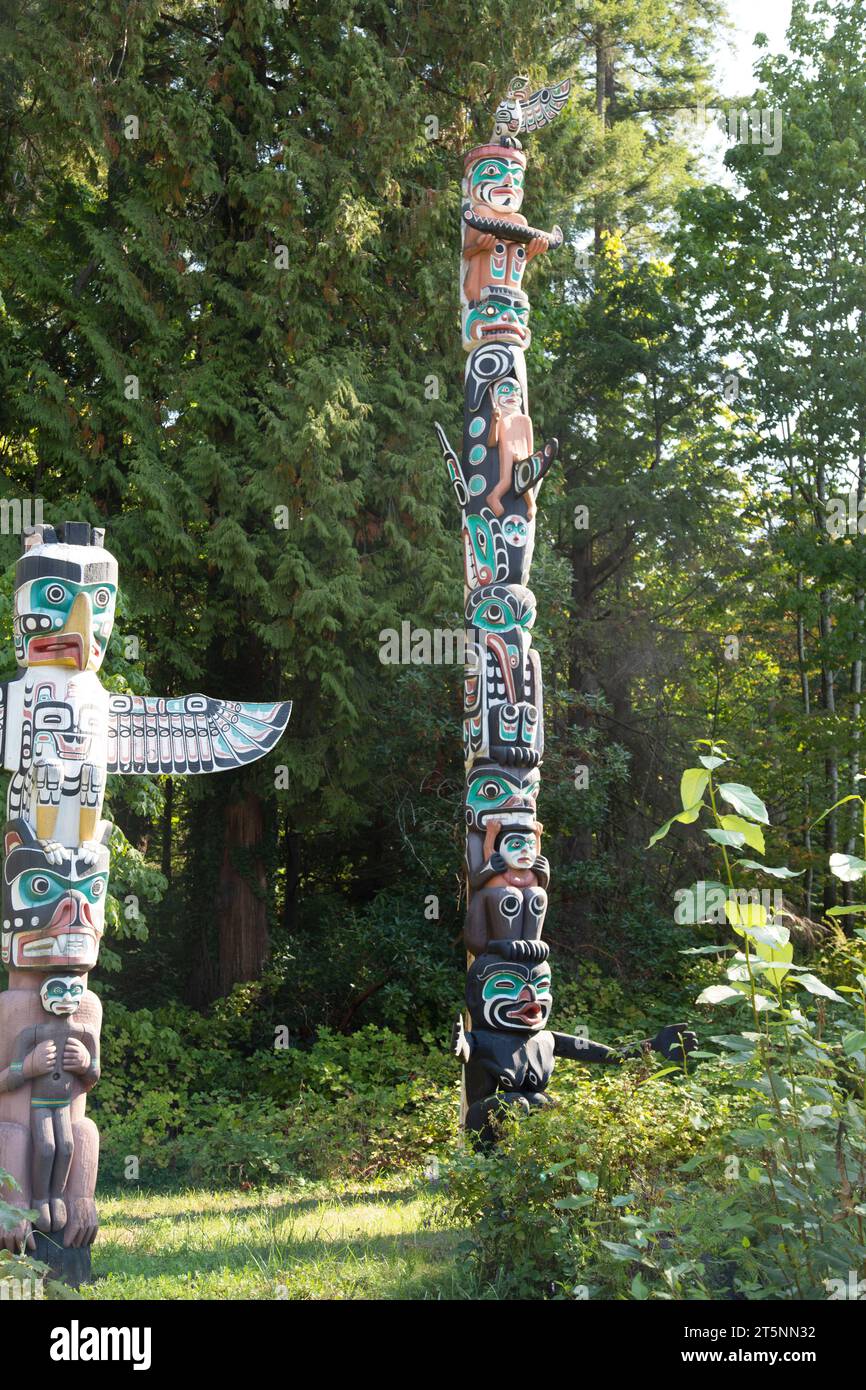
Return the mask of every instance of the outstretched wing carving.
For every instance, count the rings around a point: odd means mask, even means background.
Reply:
[[[171,699],[149,696],[109,695],[108,773],[203,774],[240,767],[262,757],[280,740],[289,720],[292,702],[258,703],[225,701],[194,694]]]
[[[570,78],[554,86],[544,88],[529,94],[528,87],[515,94],[522,107],[521,131],[531,133],[549,124],[566,105],[571,87]]]

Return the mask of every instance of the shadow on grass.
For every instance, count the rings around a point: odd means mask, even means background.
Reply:
[[[416,1183],[394,1190],[277,1194],[277,1201],[245,1201],[237,1206],[219,1204],[227,1192],[174,1194],[173,1209],[160,1209],[160,1201],[170,1193],[135,1193],[135,1201],[151,1201],[157,1209],[138,1215],[121,1209],[111,1214],[93,1251],[93,1281],[89,1296],[155,1298],[192,1297],[236,1297],[261,1300],[323,1298],[427,1299],[452,1297],[457,1280],[464,1282],[457,1246],[466,1233],[432,1226],[425,1206],[413,1205],[430,1193],[429,1185]],[[396,1231],[376,1228],[397,1223]]]

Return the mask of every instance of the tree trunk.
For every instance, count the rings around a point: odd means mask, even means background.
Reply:
[[[268,955],[269,943],[267,912],[267,875],[262,857],[263,827],[262,801],[255,793],[249,793],[242,800],[228,803],[224,812],[224,848],[217,905],[219,938],[219,985],[221,993],[227,994],[235,984],[258,978]]]
[[[836,746],[836,674],[833,668],[832,637],[833,627],[830,589],[825,587],[819,594],[819,627],[822,646],[821,669],[822,706],[828,718],[831,740],[825,759],[825,776],[828,793],[828,804],[833,807],[839,799],[839,773]],[[824,820],[824,851],[827,859],[838,850],[838,830],[837,811],[832,811]],[[825,912],[837,905],[836,879],[827,872],[824,879],[823,907]],[[825,515],[826,487],[823,463],[817,471],[817,493],[821,516]]]

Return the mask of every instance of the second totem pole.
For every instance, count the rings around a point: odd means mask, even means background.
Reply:
[[[531,644],[537,604],[528,586],[535,539],[538,492],[558,452],[555,438],[537,447],[529,406],[525,353],[530,344],[529,301],[522,282],[530,260],[563,244],[559,227],[547,232],[531,227],[521,211],[527,157],[517,136],[546,127],[568,102],[570,81],[532,92],[527,78],[518,77],[497,110],[492,138],[465,154],[461,204],[462,244],[460,279],[462,342],[466,353],[463,442],[459,455],[436,425],[461,514],[467,662],[464,696],[465,817],[468,903],[463,936],[468,955],[466,995],[468,1030],[461,1015],[454,1027],[451,1048],[464,1067],[464,1126],[477,1142],[488,1145],[498,1137],[497,1118],[507,1109],[527,1112],[550,1104],[546,1091],[557,1057],[592,1063],[617,1063],[653,1049],[675,1061],[697,1046],[686,1024],[669,1025],[652,1038],[618,1049],[547,1029],[552,1003],[548,944],[542,940],[549,878],[537,810],[543,742],[543,693],[539,659]]]

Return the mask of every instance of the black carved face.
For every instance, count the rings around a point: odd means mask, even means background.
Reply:
[[[474,1027],[502,1031],[537,1032],[546,1026],[552,1008],[551,971],[548,963],[524,964],[505,963],[493,955],[482,955],[475,960],[467,975],[466,1001]]]

